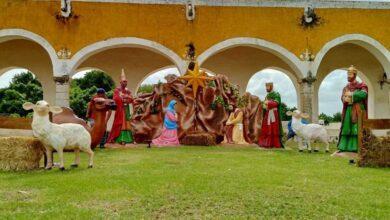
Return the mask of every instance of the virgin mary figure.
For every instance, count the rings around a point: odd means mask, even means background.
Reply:
[[[152,140],[152,144],[156,146],[175,146],[180,145],[178,138],[177,129],[177,115],[175,110],[175,106],[177,102],[175,100],[171,100],[166,110],[166,112],[164,117],[163,130],[161,134],[158,138]]]

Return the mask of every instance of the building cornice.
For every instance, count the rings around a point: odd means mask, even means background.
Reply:
[[[298,8],[302,8],[308,5],[310,5],[316,8],[341,8],[364,9],[390,9],[390,0],[375,1],[361,0],[192,0],[192,1],[195,5],[204,6],[222,6],[245,7],[275,7]],[[191,1],[191,0],[71,0],[74,2],[91,2],[114,3],[121,3],[144,4],[162,4],[183,5]],[[46,1],[48,0],[41,0]]]

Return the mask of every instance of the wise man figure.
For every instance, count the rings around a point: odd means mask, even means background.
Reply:
[[[119,143],[123,145],[133,142],[133,137],[131,129],[130,122],[132,115],[132,108],[133,98],[131,92],[127,87],[127,81],[123,68],[122,70],[120,81],[120,86],[114,90],[113,99],[115,101],[116,107],[115,115],[113,124],[107,142],[110,143],[115,143],[113,142]]]
[[[266,87],[267,95],[263,104],[264,113],[261,130],[258,143],[260,147],[269,148],[283,148],[282,139],[283,132],[281,122],[281,98],[279,93],[274,91],[272,82],[267,82]]]
[[[367,118],[367,108],[368,88],[366,84],[362,82],[358,82],[356,79],[357,73],[357,69],[352,65],[348,70],[348,83],[343,90],[341,99],[343,103],[342,119],[342,123],[339,137],[338,148],[340,152],[358,152],[358,121],[364,118],[363,117]]]

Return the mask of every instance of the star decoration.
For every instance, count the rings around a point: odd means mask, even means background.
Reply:
[[[206,87],[206,82],[209,80],[214,80],[214,78],[212,77],[208,77],[206,73],[204,71],[200,70],[198,65],[196,62],[194,69],[195,70],[187,70],[187,73],[183,76],[180,77],[180,79],[188,80],[187,81],[187,85],[185,86],[192,86],[194,97],[195,98],[199,87],[203,87],[202,88]]]

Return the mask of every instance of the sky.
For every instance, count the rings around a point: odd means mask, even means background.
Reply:
[[[328,115],[332,115],[337,112],[341,112],[342,108],[342,104],[341,99],[342,90],[348,82],[347,79],[347,70],[335,70],[328,75],[322,82],[320,86],[319,95],[319,113],[324,113]],[[362,81],[360,77],[357,77],[357,81]]]
[[[156,84],[160,81],[164,83],[167,81],[164,79],[166,75],[173,74],[177,75],[179,76],[180,74],[177,68],[168,68],[163,70],[162,70],[148,76],[141,84],[141,85],[150,84]]]
[[[248,83],[246,91],[247,91],[263,100],[266,94],[265,87],[265,83],[269,81],[274,82],[274,90],[280,92],[282,101],[286,103],[290,107],[297,106],[297,92],[292,82],[287,75],[279,71],[271,69],[265,69],[253,75]],[[335,70],[328,75],[321,84],[319,92],[319,113],[324,113],[328,115],[332,115],[337,112],[340,112],[342,107],[340,99],[342,89],[347,83],[347,74],[345,70]],[[157,72],[147,77],[141,84],[155,84],[160,81],[165,82],[164,77],[169,74],[179,75],[177,68],[169,68]],[[0,88],[4,88],[8,86],[13,76],[21,72],[28,71],[24,69],[13,69],[0,76]],[[72,78],[82,78],[88,70],[77,73]]]
[[[8,71],[1,75],[0,76],[0,88],[3,88],[8,87],[9,83],[11,82],[13,77],[17,74],[22,72],[26,72],[28,70],[24,69],[13,69],[9,71]]]
[[[263,101],[266,95],[265,82],[273,82],[274,86],[274,91],[280,92],[282,102],[283,102],[290,107],[297,106],[297,93],[293,83],[287,75],[277,70],[269,69],[265,69],[253,75],[250,79],[247,86],[246,91],[252,94],[258,96]]]
[[[91,71],[89,70],[84,70],[86,71],[81,71],[72,76],[73,79],[83,78],[88,71]]]

